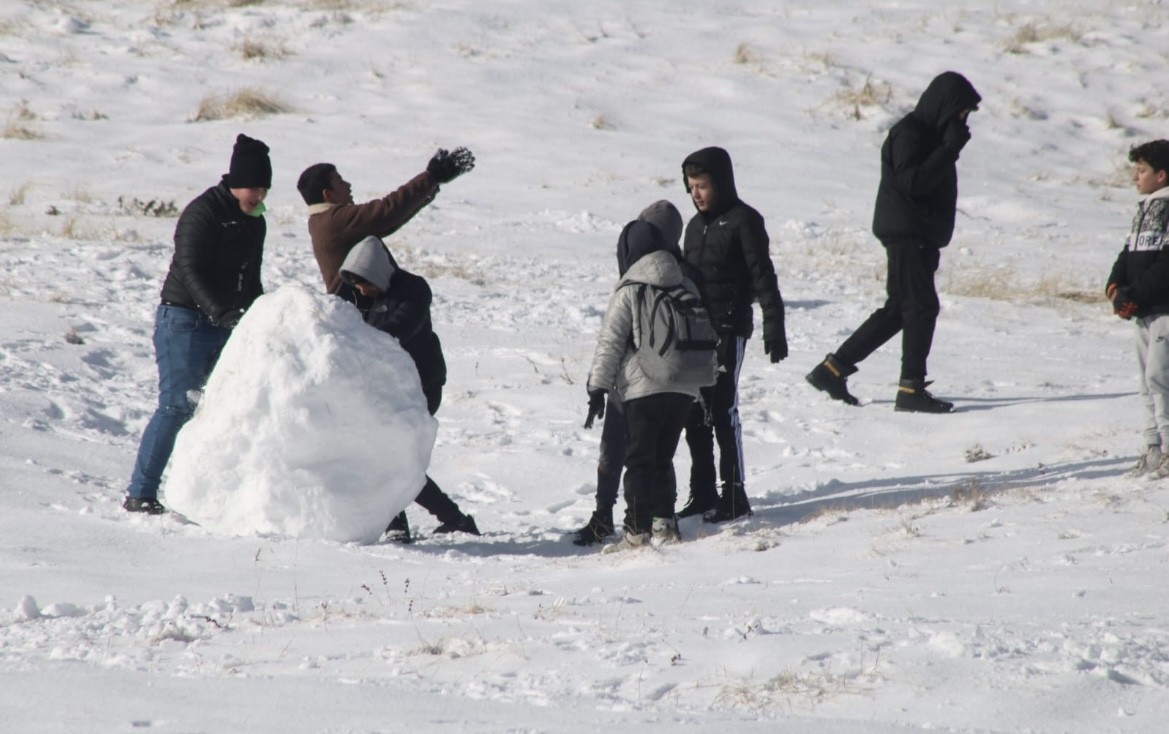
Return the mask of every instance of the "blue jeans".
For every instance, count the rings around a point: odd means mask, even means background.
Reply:
[[[624,406],[610,393],[606,412],[604,416],[600,446],[600,456],[597,467],[597,481],[596,502],[598,511],[611,510],[618,498],[621,476],[624,463],[628,434]]]
[[[192,399],[204,386],[230,334],[230,330],[212,325],[210,319],[197,310],[162,304],[157,308],[153,338],[159,375],[159,403],[143,434],[127,495],[139,499],[156,499],[164,470],[170,458],[178,432],[194,413],[195,403]]]

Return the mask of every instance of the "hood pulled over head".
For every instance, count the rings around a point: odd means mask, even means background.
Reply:
[[[729,153],[724,148],[712,146],[696,151],[685,158],[682,165],[684,183],[688,195],[690,191],[690,186],[685,172],[693,166],[700,169],[709,175],[714,189],[715,201],[713,211],[724,211],[736,203],[738,199],[734,176],[733,167]]]
[[[944,129],[949,122],[963,111],[977,109],[981,97],[970,82],[958,72],[947,71],[934,78],[922,94],[915,108],[915,114],[925,123],[938,130]]]
[[[373,284],[383,290],[387,290],[391,279],[397,267],[381,239],[371,234],[352,248],[346,257],[340,269],[341,276],[344,281],[351,284],[353,274]]]

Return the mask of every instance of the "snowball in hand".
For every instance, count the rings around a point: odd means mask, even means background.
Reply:
[[[391,518],[410,504],[423,486],[438,423],[428,413],[415,365],[394,338],[365,324],[356,308],[338,298],[291,285],[258,299],[234,330],[206,386],[195,414],[178,436],[163,494],[167,505],[211,531],[231,535],[269,534],[361,542],[375,542]]]

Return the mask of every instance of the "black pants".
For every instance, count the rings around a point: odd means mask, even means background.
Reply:
[[[628,429],[628,440],[625,458],[624,490],[626,505],[625,528],[631,532],[650,532],[654,517],[673,517],[677,493],[676,480],[673,467],[673,459],[686,420],[694,400],[692,396],[676,393],[660,393],[625,402],[625,412]]]
[[[934,280],[941,256],[938,249],[921,242],[884,242],[888,260],[887,283],[887,299],[884,305],[873,313],[835,352],[836,359],[848,365],[856,365],[898,333],[902,332],[902,362],[900,379],[905,380],[924,380],[927,373],[926,365],[940,308]]]
[[[414,502],[421,506],[442,523],[458,522],[463,516],[457,504],[447,495],[440,488],[428,474],[425,483]],[[442,396],[442,391],[440,387],[426,391],[425,395],[431,415],[435,414],[441,402]],[[400,515],[406,515],[404,510]]]
[[[738,409],[738,383],[746,342],[746,337],[729,335],[720,339],[718,350],[719,363],[726,371],[720,371],[715,386],[703,391],[703,397],[711,414],[711,425],[707,425],[702,404],[695,403],[685,425],[686,437],[691,459],[690,491],[693,496],[708,497],[718,495],[717,478],[715,472],[714,443],[717,438],[719,450],[718,473],[726,487],[744,482],[744,458],[742,446],[742,432]]]

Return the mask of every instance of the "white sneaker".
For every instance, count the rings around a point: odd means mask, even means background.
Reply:
[[[1162,453],[1161,456],[1161,461],[1153,468],[1147,472],[1147,477],[1155,480],[1169,477],[1169,455]]]
[[[681,539],[676,517],[670,517],[668,518],[653,518],[652,523],[651,543],[655,546],[680,543]]]
[[[634,533],[626,530],[622,538],[615,543],[606,546],[602,549],[602,553],[607,554],[614,553],[642,548],[650,546],[651,538],[651,533]]]
[[[1165,457],[1159,445],[1151,445],[1146,447],[1145,451],[1139,457],[1137,462],[1127,474],[1131,477],[1138,477],[1155,472],[1160,472],[1163,468],[1169,473],[1169,467],[1165,466]],[[1162,477],[1169,474],[1163,474]]]

